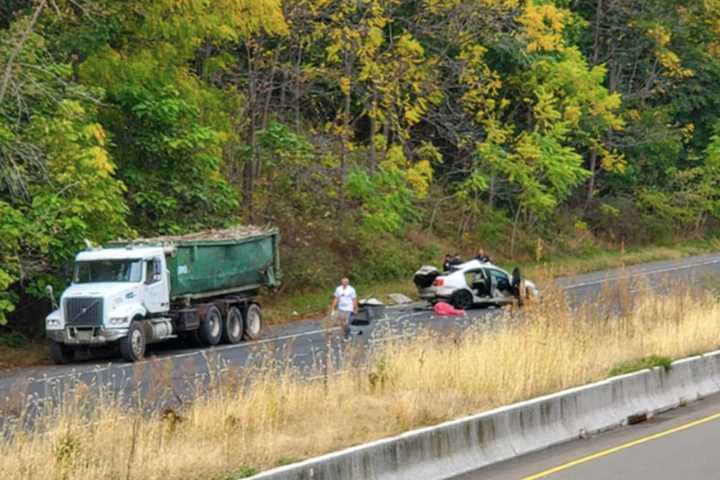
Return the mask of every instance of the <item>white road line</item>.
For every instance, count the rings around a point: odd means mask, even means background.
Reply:
[[[675,271],[691,269],[693,268],[720,263],[720,259],[712,260],[712,261],[680,266],[639,272],[632,274],[627,274],[610,277],[605,277],[599,280],[592,281],[568,285],[562,286],[562,290],[567,290],[605,283],[612,281],[628,278],[633,278]]]
[[[328,329],[318,329],[306,332],[296,334],[292,334],[239,344],[211,348],[213,349],[200,350],[151,359],[148,359],[133,363],[111,363],[104,367],[97,367],[94,369],[86,371],[74,371],[67,373],[54,376],[46,376],[38,378],[29,378],[28,381],[40,381],[47,382],[70,377],[78,377],[82,375],[103,373],[110,370],[113,366],[121,368],[144,365],[165,360],[172,360],[211,353],[234,349],[255,347],[257,345],[319,334],[324,334],[340,330],[340,327],[332,327]],[[408,316],[417,316],[426,312],[414,312],[402,315],[394,319],[387,317],[378,319],[376,323],[386,322],[392,320],[399,321]]]
[[[96,374],[110,370],[114,366],[119,368],[143,365],[164,360],[172,360],[194,356],[234,349],[254,347],[258,345],[308,336],[328,333],[339,330],[340,327],[333,327],[329,329],[319,329],[249,342],[233,345],[228,345],[205,350],[200,350],[146,360],[134,363],[111,363],[106,366],[83,372],[76,371],[49,377],[29,378],[28,381],[42,381],[46,382],[86,374]],[[669,272],[690,269],[702,266],[720,263],[720,258],[709,261],[668,268],[644,271],[633,274],[608,277],[592,281],[562,286],[562,290],[568,290],[601,284],[625,278],[632,278]],[[393,319],[387,316],[375,322],[380,323],[392,321],[400,322],[405,317],[417,316],[428,312],[410,312]]]

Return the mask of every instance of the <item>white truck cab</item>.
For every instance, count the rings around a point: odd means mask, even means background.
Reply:
[[[170,283],[164,249],[160,247],[150,247],[134,248],[119,248],[95,249],[81,252],[76,256],[72,284],[63,292],[57,309],[46,317],[47,334],[51,341],[51,353],[60,346],[101,345],[127,337],[131,321],[168,312],[170,308]],[[156,323],[162,329],[163,322],[169,324],[169,320],[159,317]],[[167,327],[167,336],[172,332]]]

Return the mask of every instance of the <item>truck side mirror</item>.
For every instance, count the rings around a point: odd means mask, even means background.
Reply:
[[[47,285],[45,289],[46,292],[51,302],[52,307],[55,311],[59,308],[54,296],[54,290],[52,286],[53,285]]]

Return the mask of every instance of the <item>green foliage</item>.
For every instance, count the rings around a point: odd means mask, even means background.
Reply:
[[[12,311],[16,295],[8,287],[19,281],[30,291],[39,291],[38,283],[48,282],[47,274],[76,253],[86,239],[101,241],[130,233],[125,219],[127,210],[122,196],[125,190],[123,183],[116,178],[115,164],[109,155],[105,130],[97,121],[97,105],[92,98],[99,90],[82,86],[72,82],[72,69],[66,64],[46,63],[49,54],[41,37],[31,34],[18,51],[14,61],[23,63],[15,70],[8,70],[15,87],[0,100],[0,232],[0,325],[6,321],[5,313]],[[0,32],[0,42],[11,44],[21,33],[12,29]],[[10,62],[12,54],[0,54],[0,62]]]
[[[408,0],[217,0],[155,0],[55,2],[32,16],[39,3],[6,1],[0,10],[0,324],[12,310],[19,295],[38,294],[47,282],[60,286],[59,270],[87,239],[99,243],[118,236],[182,232],[240,221],[279,224],[290,251],[307,252],[319,244],[330,251],[318,261],[333,264],[338,257],[354,257],[353,272],[367,281],[406,274],[425,253],[408,235],[420,228],[459,248],[475,240],[519,252],[534,251],[538,238],[587,253],[598,247],[593,234],[614,241],[646,241],[702,234],[720,221],[720,131],[720,4],[715,0],[626,2],[622,1]],[[300,285],[329,274],[325,267],[290,254],[290,285]]]
[[[664,369],[666,371],[670,370],[672,363],[672,359],[668,357],[658,356],[652,355],[654,356],[645,357],[640,359],[624,362],[613,368],[607,374],[612,377],[631,373],[647,369],[659,367]]]

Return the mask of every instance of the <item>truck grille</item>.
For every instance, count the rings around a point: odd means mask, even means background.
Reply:
[[[65,301],[65,313],[66,325],[71,326],[103,326],[103,298],[67,298]]]

